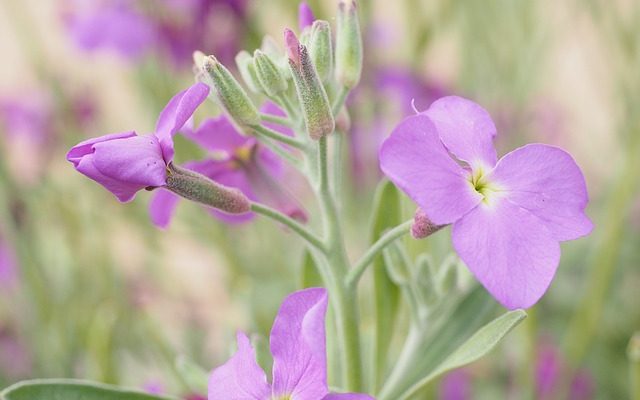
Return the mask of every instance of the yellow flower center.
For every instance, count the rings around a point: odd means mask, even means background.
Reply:
[[[484,169],[481,167],[473,171],[470,176],[469,180],[472,186],[475,191],[483,196],[483,200],[482,200],[485,204],[489,204],[492,200],[496,198],[498,193],[500,189],[497,185],[493,184],[487,179],[487,175]]]

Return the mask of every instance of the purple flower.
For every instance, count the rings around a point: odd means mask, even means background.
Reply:
[[[268,383],[265,373],[256,362],[255,353],[247,336],[243,332],[237,335],[238,351],[227,363],[213,370],[209,382],[208,400],[261,400],[280,399],[303,400],[369,400],[373,398],[363,394],[329,394],[327,379],[325,321],[328,297],[326,290],[321,288],[310,288],[293,293],[286,298],[281,306],[271,331],[270,346],[274,361],[272,384]]]
[[[166,184],[167,166],[173,159],[174,152],[172,136],[187,122],[198,106],[207,98],[209,89],[205,84],[197,83],[172,98],[160,115],[154,133],[139,136],[133,131],[102,136],[84,141],[73,147],[67,154],[67,160],[73,163],[78,171],[102,185],[114,194],[122,203],[133,199],[137,191],[149,187],[159,187]]]
[[[299,11],[298,15],[299,23],[299,27],[300,33],[306,28],[312,25],[315,20],[315,17],[312,10],[306,1],[302,1],[299,5]]]
[[[0,234],[0,288],[9,288],[13,286],[17,280],[18,266],[17,258],[13,250]]]
[[[254,137],[241,134],[225,114],[215,118],[206,119],[196,130],[184,128],[182,134],[209,152],[209,157],[203,160],[186,162],[183,166],[226,186],[241,190],[251,200],[260,200],[299,220],[306,221],[306,214],[298,203],[281,188],[278,181],[282,179],[285,171],[281,161],[275,154],[259,144]],[[149,207],[152,222],[163,229],[169,225],[179,200],[178,196],[167,190],[160,190],[154,194]],[[253,213],[234,215],[207,208],[210,213],[226,223],[236,223],[248,221],[254,217]],[[262,108],[263,112],[284,117],[285,113],[272,103],[268,103]],[[292,131],[276,125],[266,124],[284,134],[293,135]]]
[[[48,93],[36,91],[23,93],[17,96],[4,97],[0,99],[0,122],[9,138],[26,140],[33,144],[40,145],[48,140],[52,136],[53,128],[53,105]]]
[[[440,387],[439,400],[466,400],[472,398],[471,393],[470,376],[465,370],[456,370],[447,374],[442,380]]]
[[[509,309],[530,307],[544,294],[554,276],[560,257],[559,242],[584,236],[592,230],[592,224],[584,212],[588,199],[584,177],[572,157],[562,149],[542,144],[532,144],[516,149],[498,160],[492,143],[497,131],[487,111],[469,100],[454,96],[440,99],[424,112],[407,118],[397,126],[381,148],[380,163],[383,172],[421,207],[435,225],[453,224],[452,237],[455,250],[477,278],[497,300]]]

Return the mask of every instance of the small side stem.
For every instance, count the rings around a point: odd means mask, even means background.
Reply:
[[[291,123],[289,119],[288,118],[274,115],[265,113],[261,113],[260,116],[262,120],[262,121],[274,123],[287,127],[291,127]]]
[[[345,280],[347,287],[352,288],[356,286],[360,278],[379,253],[388,245],[409,232],[413,223],[413,218],[403,223],[388,231],[373,244],[349,272]]]
[[[304,239],[315,248],[321,251],[325,252],[326,248],[321,239],[307,229],[300,223],[276,210],[265,205],[253,202],[251,205],[251,210],[257,214],[259,214],[281,223],[285,225]]]
[[[340,88],[337,96],[333,103],[332,110],[334,117],[338,115],[338,114],[341,110],[344,104],[349,93],[349,89],[344,86]]]
[[[298,149],[302,150],[306,150],[306,147],[304,143],[293,137],[282,134],[262,125],[255,125],[251,127],[252,129],[268,138],[285,144]]]

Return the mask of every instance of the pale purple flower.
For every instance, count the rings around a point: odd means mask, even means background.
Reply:
[[[587,235],[592,229],[592,224],[584,212],[588,199],[584,177],[572,157],[559,148],[542,144],[532,144],[516,149],[498,160],[492,143],[496,132],[495,126],[486,110],[467,99],[451,96],[437,100],[424,112],[407,118],[397,126],[381,148],[380,163],[383,172],[421,207],[435,225],[453,224],[452,237],[455,250],[476,277],[497,300],[509,309],[530,307],[545,293],[554,275],[560,259],[560,242]]]
[[[13,286],[17,280],[18,270],[18,263],[16,255],[12,247],[3,238],[0,234],[0,288],[9,288]]]
[[[10,139],[26,140],[35,145],[40,145],[51,139],[54,128],[53,118],[54,120],[53,105],[50,97],[47,92],[35,91],[24,91],[18,95],[4,96],[0,99],[0,124]]]
[[[113,51],[129,59],[136,59],[149,54],[154,54],[168,59],[176,66],[191,66],[191,55],[195,49],[214,54],[220,59],[230,61],[236,53],[242,34],[241,26],[246,13],[246,0],[155,0],[153,4],[138,0],[98,0],[90,2],[76,0],[71,2],[64,16],[67,30],[78,47],[86,51],[93,51],[103,49]]]
[[[171,99],[160,115],[153,133],[139,136],[133,131],[111,134],[84,141],[73,147],[67,154],[67,160],[73,163],[78,171],[102,185],[111,192],[123,203],[133,199],[137,191],[149,187],[154,188],[164,186],[166,182],[167,166],[172,161],[174,153],[173,142],[173,135],[185,125],[196,109],[207,97],[209,90],[208,86],[198,83],[179,93]]]
[[[537,356],[535,375],[536,393],[537,398],[541,400],[556,398],[563,388],[561,379],[563,374],[566,373],[567,366],[557,346],[552,343],[547,343],[540,346]],[[568,398],[571,400],[589,400],[593,398],[595,390],[593,378],[589,372],[585,369],[581,369],[572,377],[569,389],[569,394]]]
[[[472,399],[470,376],[465,370],[456,370],[449,373],[442,379],[439,390],[439,400],[467,400]]]
[[[302,1],[299,5],[299,11],[298,15],[299,23],[299,27],[300,33],[306,28],[311,26],[315,20],[315,17],[312,10],[309,5],[306,1]]]
[[[12,331],[0,325],[0,375],[13,381],[26,378],[31,374],[33,367],[31,356],[27,348]]]
[[[273,325],[270,338],[270,346],[274,361],[271,385],[267,380],[266,374],[257,363],[255,353],[247,336],[241,332],[237,334],[238,349],[235,355],[226,363],[212,371],[209,382],[208,400],[263,400],[280,399],[303,400],[370,400],[374,398],[364,394],[330,394],[327,383],[325,319],[328,298],[326,290],[322,288],[310,288],[293,293],[286,298],[280,308]]]
[[[215,118],[208,118],[195,130],[185,127],[182,134],[209,152],[208,156],[205,160],[187,162],[182,166],[202,174],[223,185],[241,190],[249,199],[262,201],[299,220],[306,221],[306,214],[298,203],[280,186],[279,181],[284,177],[285,171],[282,161],[268,149],[259,144],[255,138],[240,133],[225,114]],[[149,206],[152,222],[163,229],[169,225],[179,200],[178,196],[167,190],[160,190],[154,194]],[[253,212],[235,215],[208,208],[211,214],[224,222],[235,223],[250,221],[254,216]],[[272,103],[268,103],[262,108],[263,112],[284,117],[285,113]],[[287,135],[294,135],[291,130],[277,125],[265,124]]]

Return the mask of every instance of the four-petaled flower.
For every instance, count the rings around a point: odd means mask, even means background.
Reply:
[[[574,239],[588,234],[593,226],[584,212],[588,199],[584,177],[572,157],[560,148],[541,144],[530,144],[508,153],[498,161],[492,141],[496,133],[496,128],[487,111],[469,100],[453,96],[438,99],[424,112],[407,118],[398,125],[380,150],[380,164],[384,173],[422,208],[435,225],[453,224],[452,239],[455,250],[477,278],[498,301],[508,308],[526,308],[537,302],[547,289],[555,273],[560,257],[559,242]]]
[[[166,185],[167,167],[172,161],[174,154],[173,135],[184,126],[200,104],[207,98],[210,89],[204,83],[198,83],[179,93],[171,99],[159,116],[154,133],[140,136],[133,131],[111,134],[84,141],[73,147],[67,154],[67,160],[73,163],[78,171],[102,185],[111,192],[123,203],[133,199],[137,191],[149,187],[160,187]]]
[[[370,396],[363,394],[330,394],[327,385],[327,376],[325,330],[325,318],[328,298],[326,290],[321,288],[310,288],[293,293],[286,298],[281,306],[271,331],[270,346],[274,361],[273,368],[273,379],[271,385],[267,382],[265,373],[256,362],[255,353],[247,336],[241,332],[237,334],[238,351],[228,362],[214,370],[209,379],[208,400],[374,400]]]

